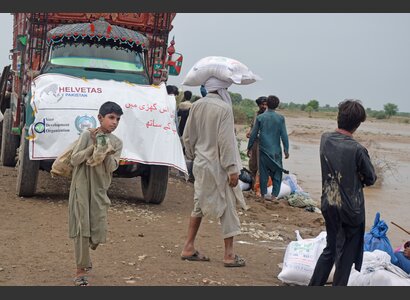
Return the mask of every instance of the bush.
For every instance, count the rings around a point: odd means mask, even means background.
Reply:
[[[386,119],[387,117],[384,111],[370,111],[372,112],[368,113],[369,116],[377,119]]]
[[[374,115],[375,118],[378,119],[386,119],[387,117],[385,113],[386,112],[378,111],[380,112],[376,112]]]
[[[247,125],[251,123],[255,112],[253,108],[248,107],[244,107],[240,105],[233,105],[233,111],[235,124],[238,124]]]

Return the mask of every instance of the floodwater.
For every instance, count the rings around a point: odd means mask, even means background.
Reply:
[[[392,221],[410,232],[410,186],[409,182],[410,170],[410,124],[365,121],[354,136],[357,140],[366,146],[371,156],[386,162],[390,165],[383,173],[382,183],[372,187],[364,188],[366,205],[366,231],[370,230],[373,224],[376,212],[380,212],[380,216],[390,228],[386,233],[394,249],[410,239],[410,235],[392,224]],[[321,186],[321,176],[319,154],[319,142],[321,133],[332,130],[337,127],[335,120],[292,117],[285,117],[289,136],[290,148],[290,156],[288,160],[283,159],[283,166],[297,177],[298,183],[304,191],[309,193],[312,198],[320,204]],[[241,144],[241,149],[246,148],[247,142],[246,138]]]
[[[409,196],[410,192],[409,181],[410,167],[410,163],[402,163],[396,167],[394,175],[388,171],[381,186],[373,187],[368,187],[364,189],[365,194],[366,218],[366,231],[370,230],[375,218],[376,212],[380,212],[381,219],[384,220],[389,227],[387,234],[394,249],[406,241],[410,240],[410,236],[389,222],[393,221],[410,232],[410,220],[409,216],[410,210]],[[285,168],[296,175],[298,179],[298,183],[304,190],[310,194],[312,198],[320,203],[321,187],[321,175],[319,155],[319,144],[306,144],[299,142],[294,142],[291,147],[289,159],[283,162]]]

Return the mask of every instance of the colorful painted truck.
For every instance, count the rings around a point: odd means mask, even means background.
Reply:
[[[164,89],[168,74],[179,75],[183,56],[175,52],[173,39],[168,48],[168,39],[175,13],[14,13],[13,39],[13,47],[10,51],[11,66],[6,66],[2,73],[0,84],[0,109],[4,116],[1,134],[1,163],[5,166],[17,166],[18,172],[16,192],[20,196],[29,197],[35,195],[39,169],[50,171],[54,156],[35,158],[30,140],[35,133],[41,133],[41,126],[45,127],[46,117],[44,123],[33,118],[37,112],[32,102],[35,95],[34,86],[45,78],[65,78],[69,80],[87,80],[93,84],[92,90],[83,87],[75,91],[52,84],[42,91],[45,96],[50,95],[58,96],[64,92],[73,98],[69,101],[76,101],[87,92],[98,91],[114,86],[118,89],[118,84],[141,87],[155,87]],[[165,159],[157,163],[152,160],[123,160],[113,176],[126,177],[141,177],[143,197],[147,203],[160,204],[166,195],[169,167],[174,165]],[[77,115],[75,122],[79,132],[91,126],[96,126],[94,117]],[[138,103],[138,99],[130,99],[126,107],[148,107],[157,109],[157,103],[147,105]],[[155,120],[146,123],[146,128],[152,129]],[[102,103],[95,103],[95,110],[104,102],[112,99],[101,99]],[[163,107],[160,113],[169,112],[169,107]],[[162,126],[171,132],[172,125]],[[35,125],[36,132],[30,130]],[[117,92],[111,89],[111,94]]]

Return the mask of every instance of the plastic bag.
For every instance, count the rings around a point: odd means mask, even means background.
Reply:
[[[287,174],[289,175],[285,175],[282,180],[283,181],[288,185],[289,185],[291,189],[291,193],[297,192],[301,192],[303,191],[301,187],[298,185],[296,176],[293,174]]]
[[[382,220],[380,220],[380,214],[381,213],[377,212],[375,217],[374,224],[370,231],[370,232],[365,233],[364,238],[364,251],[369,251],[371,252],[377,249],[384,251],[390,255],[391,259],[391,263],[396,264],[398,260],[394,253],[389,239],[386,234],[388,230],[388,225]]]
[[[106,135],[102,134],[97,134],[93,152],[92,156],[87,160],[86,164],[89,166],[93,167],[98,165],[102,163],[107,155],[109,155],[115,153],[114,149],[110,142],[109,138]]]
[[[242,182],[250,184],[252,184],[252,177],[250,172],[245,168],[243,168],[240,172],[239,178]]]
[[[190,70],[182,83],[183,85],[194,86],[202,85],[211,77],[215,77],[221,80],[230,82],[241,85],[251,84],[258,80],[262,80],[259,76],[250,71],[246,65],[234,59],[218,56],[209,56],[198,60]]]

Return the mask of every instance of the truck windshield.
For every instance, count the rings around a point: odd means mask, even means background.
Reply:
[[[89,68],[131,72],[144,73],[144,69],[143,60],[140,53],[124,48],[113,48],[109,46],[82,44],[61,44],[53,47],[51,52],[50,63],[57,66],[63,66]]]

